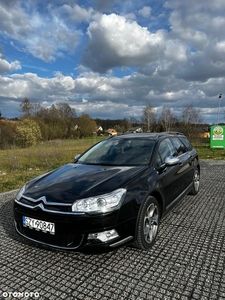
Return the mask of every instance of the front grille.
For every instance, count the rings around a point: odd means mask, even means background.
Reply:
[[[34,199],[26,197],[22,197],[20,200],[16,200],[17,203],[23,206],[31,209],[35,209],[40,208],[44,211],[50,211],[63,214],[63,213],[74,214],[71,210],[71,203],[64,203],[48,202],[46,198],[44,197],[42,197],[38,199]]]
[[[62,247],[60,248],[74,249],[78,248],[81,244],[83,240],[83,235],[79,234],[61,234],[63,235],[57,234],[53,235],[49,233],[44,233],[40,231],[22,226],[23,225],[17,222],[16,223],[16,227],[19,233],[20,233],[24,236],[38,242],[51,246]]]

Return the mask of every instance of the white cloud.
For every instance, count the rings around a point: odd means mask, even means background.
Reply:
[[[35,74],[31,73],[26,73],[24,74],[14,74],[9,77],[11,78],[4,77],[0,77],[0,83],[1,97],[7,97],[17,99],[22,99],[26,97],[31,98],[35,102],[34,98],[40,101],[46,101],[50,103],[53,101],[64,101],[68,99],[72,95],[75,88],[75,81],[69,76],[64,76],[57,72],[54,78],[43,78],[39,77]]]
[[[32,29],[29,22],[29,16],[24,12],[20,6],[18,1],[14,1],[16,2],[9,2],[10,7],[8,7],[7,2],[3,3],[0,6],[0,20],[4,20],[4,22],[0,22],[0,32],[1,32],[6,36],[11,36],[16,39],[23,39],[27,37],[27,35],[31,30]]]
[[[10,63],[4,59],[0,58],[0,74],[9,73],[16,70],[20,70],[21,69],[21,65],[20,65],[19,61],[15,61],[11,63]]]
[[[127,21],[125,17],[112,14],[110,15],[104,15],[97,21],[91,22],[88,29],[88,33],[90,40],[82,60],[82,63],[95,71],[104,72],[114,67],[129,66],[137,66],[147,64],[158,59],[163,52],[163,47],[164,31],[159,31],[152,34],[147,29],[140,26],[135,21],[131,22]]]
[[[76,109],[78,114],[82,112],[88,113],[91,117],[107,118],[140,117],[142,113],[142,108],[146,105],[146,101],[149,100],[155,109],[159,110],[163,105],[167,105],[174,110],[175,113],[179,115],[183,106],[192,103],[205,111],[214,107],[218,92],[221,92],[225,84],[225,79],[220,78],[203,82],[190,83],[171,77],[169,81],[168,78],[156,74],[144,75],[140,73],[133,73],[132,75],[121,78],[101,76],[96,73],[83,73],[80,78],[74,79],[69,76],[64,76],[58,72],[51,78],[42,78],[32,73],[18,74],[14,74],[9,77],[0,76],[0,89],[1,109],[4,116],[6,116],[7,110],[12,110],[9,106],[9,100],[13,101],[15,109],[18,107],[16,116],[19,115],[19,104],[26,96],[33,102],[38,102],[46,108],[57,102],[61,102],[65,101],[70,105]]]
[[[57,16],[52,17],[54,18],[49,18],[49,20],[42,19],[41,22],[35,22],[36,26],[33,30],[33,33],[27,41],[25,41],[27,48],[28,52],[46,62],[50,61],[54,61],[58,56],[62,56],[62,52],[68,53],[72,53],[76,49],[79,40],[80,32],[76,30],[68,28],[64,22],[60,20]],[[41,34],[37,33],[41,32]]]
[[[75,28],[68,27],[66,23],[66,19],[63,19],[60,14],[60,10],[52,8],[51,6],[46,6],[46,14],[42,14],[34,9],[36,8],[31,6],[27,12],[19,6],[20,2],[19,1],[9,9],[2,5],[0,5],[0,19],[4,20],[4,22],[0,22],[0,32],[5,35],[10,37],[16,40],[20,43],[24,45],[23,50],[46,62],[54,61],[58,56],[62,56],[62,51],[68,52],[72,52],[76,49],[81,32]],[[29,2],[28,0],[27,6],[29,6]]]
[[[151,13],[151,9],[152,11],[151,7],[147,6],[144,6],[143,8],[138,11],[138,14],[144,17],[145,18],[146,18],[150,17]]]
[[[67,13],[71,21],[78,22],[89,22],[94,19],[100,14],[97,12],[92,8],[85,9],[85,8],[80,6],[76,4],[72,6],[65,4],[57,11],[59,11],[65,13]]]
[[[148,99],[156,109],[168,104],[175,112],[180,112],[183,106],[191,102],[202,110],[208,118],[208,112],[213,112],[218,93],[222,93],[225,85],[225,21],[225,1],[194,0],[186,1],[169,0],[161,7],[162,3],[151,2],[151,8],[146,1],[100,0],[95,1],[97,8],[89,6],[91,2],[85,2],[81,5],[73,3],[77,1],[49,1],[43,9],[43,1],[36,0],[18,1],[4,1],[0,5],[0,25],[0,35],[3,48],[13,44],[14,50],[5,53],[6,58],[0,55],[0,75],[0,94],[1,104],[13,99],[13,103],[17,103],[25,97],[29,97],[33,102],[40,101],[46,106],[59,101],[67,101],[77,109],[88,113],[92,116],[98,115],[104,117],[141,115],[141,109]],[[38,74],[31,73],[7,75],[8,73],[27,68],[33,64]],[[34,61],[31,55],[40,59]],[[73,72],[76,75],[64,76]],[[104,10],[104,15],[99,12]],[[15,58],[16,52],[19,58]]]

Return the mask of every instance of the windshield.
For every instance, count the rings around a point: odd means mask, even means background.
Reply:
[[[86,152],[78,159],[78,163],[108,165],[123,166],[148,165],[150,161],[154,145],[154,142],[150,140],[144,139],[135,138],[131,139],[123,138],[114,138],[110,139],[107,139],[97,144]]]

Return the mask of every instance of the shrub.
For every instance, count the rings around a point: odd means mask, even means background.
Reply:
[[[30,119],[22,119],[24,120],[20,121],[16,129],[15,138],[16,144],[20,147],[26,147],[35,146],[42,138],[41,131],[39,126],[34,120]]]

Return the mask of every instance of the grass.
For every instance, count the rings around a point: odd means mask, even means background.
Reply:
[[[103,138],[101,137],[90,138],[77,140],[57,140],[46,142],[35,147],[20,149],[16,148],[7,150],[0,150],[0,193],[20,188],[24,183],[32,178],[55,168],[68,162],[72,162],[75,155],[84,151]],[[210,149],[209,144],[209,140],[205,139],[192,142],[199,154],[200,159],[208,159],[225,160],[225,149]]]
[[[225,160],[225,149],[221,148],[210,148],[210,144],[209,139],[200,139],[202,140],[192,142],[192,143],[199,155],[199,158],[202,159],[210,159],[221,160]]]
[[[76,154],[81,153],[91,146],[103,138],[97,137],[92,137],[94,138],[89,138],[77,140],[57,140],[46,142],[37,146],[23,149],[17,149],[19,148],[4,150],[0,150],[0,193],[12,190],[19,188],[27,181],[39,175],[69,162],[72,162]]]

